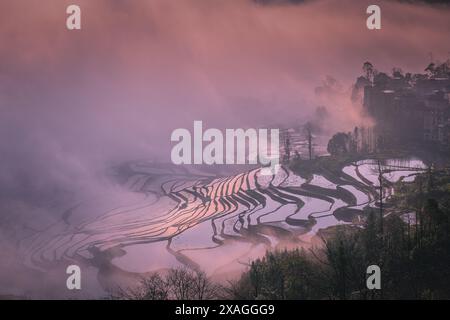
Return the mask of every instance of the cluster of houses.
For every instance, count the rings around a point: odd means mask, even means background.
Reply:
[[[385,141],[404,143],[409,142],[416,144],[423,143],[443,149],[449,150],[450,146],[450,61],[438,64],[432,63],[425,69],[426,73],[422,74],[406,74],[395,68],[391,75],[376,72],[370,63],[366,62],[364,68],[366,74],[358,79],[355,88],[363,90],[363,105],[366,112],[376,120],[378,134],[382,135]]]

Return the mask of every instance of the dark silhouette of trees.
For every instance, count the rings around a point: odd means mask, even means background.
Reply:
[[[363,212],[365,219],[364,228],[345,226],[334,227],[332,232],[322,238],[324,244],[320,249],[285,251],[268,252],[265,257],[252,263],[248,272],[244,273],[238,282],[233,283],[234,292],[229,290],[231,297],[243,299],[450,299],[450,189],[450,173],[447,169],[439,172],[436,169],[433,173],[433,187],[423,190],[422,186],[430,178],[428,173],[420,174],[414,183],[402,185],[391,201],[395,204],[396,214],[382,217],[375,208],[366,207]],[[368,290],[365,283],[367,266],[376,264],[381,268],[382,276],[381,290]],[[418,212],[416,221],[406,218],[397,212]]]
[[[313,137],[312,133],[313,127],[311,123],[309,122],[307,122],[304,129],[305,129],[305,132],[308,145],[309,160],[312,160],[313,158]]]
[[[285,163],[289,163],[289,162],[291,158],[291,149],[290,136],[289,132],[286,132],[284,138],[284,159],[283,159]]]
[[[376,71],[373,66],[371,62],[366,61],[363,65],[363,70],[365,78],[371,82],[373,81],[373,78],[376,73]]]
[[[258,259],[251,264],[249,271],[245,272],[239,281],[232,283],[229,290],[230,298],[243,299],[303,299],[318,298],[322,296],[323,287],[318,281],[320,276],[315,262],[308,255],[304,250],[300,250],[286,251],[282,251],[268,252],[264,258]]]
[[[405,77],[401,68],[395,67],[392,70],[392,74],[393,78],[397,78],[402,79]]]
[[[120,299],[147,300],[208,300],[218,298],[221,294],[222,287],[214,283],[208,278],[204,272],[191,270],[187,268],[183,267],[181,268],[170,269],[165,277],[158,274],[152,274],[151,276],[143,278],[140,283],[136,288],[130,288],[125,290],[121,290],[113,295],[113,298]]]
[[[377,163],[378,172],[379,190],[379,208],[380,220],[379,218],[380,224],[380,233],[383,234],[383,188],[383,172],[380,160],[378,160]]]
[[[432,62],[425,68],[426,75],[430,78],[439,78],[448,77],[450,74],[450,59],[443,63],[437,62],[436,63]]]
[[[351,141],[350,136],[346,133],[340,132],[336,134],[330,139],[328,143],[327,150],[331,155],[336,156],[348,153],[349,152],[350,142]]]

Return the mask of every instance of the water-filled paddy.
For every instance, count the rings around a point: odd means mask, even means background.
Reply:
[[[257,169],[229,175],[215,175],[210,171],[163,166],[154,167],[149,162],[130,163],[121,173],[123,195],[117,196],[117,189],[114,194],[92,195],[91,199],[77,199],[76,205],[63,212],[61,217],[36,230],[20,242],[21,253],[28,267],[44,270],[64,260],[76,261],[81,260],[92,269],[101,261],[125,273],[144,273],[181,265],[202,269],[219,277],[244,269],[248,261],[264,254],[265,250],[286,245],[293,246],[306,245],[319,230],[338,224],[351,223],[351,217],[343,219],[338,213],[345,208],[352,208],[361,213],[364,206],[375,206],[375,197],[379,183],[378,164],[371,159],[347,165],[336,179],[315,174],[308,180],[283,167],[275,176],[263,176]],[[401,180],[412,181],[417,173],[424,170],[425,166],[419,159],[405,160],[393,159],[382,163],[383,179],[391,183]],[[107,275],[114,282],[114,271]],[[331,181],[341,181],[346,182],[341,184]],[[388,196],[390,191],[386,190],[384,195]]]

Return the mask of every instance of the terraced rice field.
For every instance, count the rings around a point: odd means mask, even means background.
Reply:
[[[20,249],[26,267],[47,271],[57,265],[72,262],[87,266],[103,287],[109,286],[117,278],[151,272],[181,265],[204,270],[211,275],[222,277],[243,270],[249,261],[264,254],[267,249],[291,246],[309,245],[313,236],[320,230],[334,225],[346,223],[357,223],[364,206],[376,206],[379,181],[376,162],[369,159],[346,166],[338,176],[330,173],[323,176],[315,174],[308,181],[283,166],[276,175],[262,176],[258,168],[232,175],[215,174],[197,169],[158,165],[145,162],[128,163],[116,171],[117,180],[131,196],[122,198],[112,195],[105,194],[78,201],[61,213],[61,217],[42,228],[34,231],[20,241]],[[389,160],[383,166],[383,196],[388,197],[392,192],[392,183],[399,180],[412,181],[417,173],[426,168],[421,161],[412,159],[407,161]]]

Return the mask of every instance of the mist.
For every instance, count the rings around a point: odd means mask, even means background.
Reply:
[[[177,128],[191,129],[194,120],[202,120],[206,127],[223,128],[243,128],[271,126],[294,121],[303,122],[312,117],[317,106],[325,105],[330,115],[326,131],[348,130],[362,121],[358,106],[351,105],[349,92],[365,61],[371,61],[378,70],[388,71],[395,66],[411,72],[422,72],[429,61],[430,50],[435,58],[447,59],[450,51],[448,39],[450,24],[448,7],[385,1],[378,1],[382,11],[382,30],[372,31],[366,29],[366,9],[371,1],[281,1],[282,5],[247,0],[225,1],[197,0],[167,1],[76,0],[82,11],[82,31],[68,31],[65,27],[65,8],[75,1],[19,0],[3,0],[0,5],[0,153],[2,168],[0,172],[0,229],[9,229],[7,234],[19,238],[24,219],[42,222],[55,215],[66,202],[106,189],[116,190],[105,173],[109,167],[128,160],[141,159],[170,162],[170,133]],[[339,80],[341,91],[325,98],[316,96],[314,89],[322,84],[327,75]],[[15,240],[4,235],[0,245],[10,248]],[[0,279],[6,273],[0,270]]]

